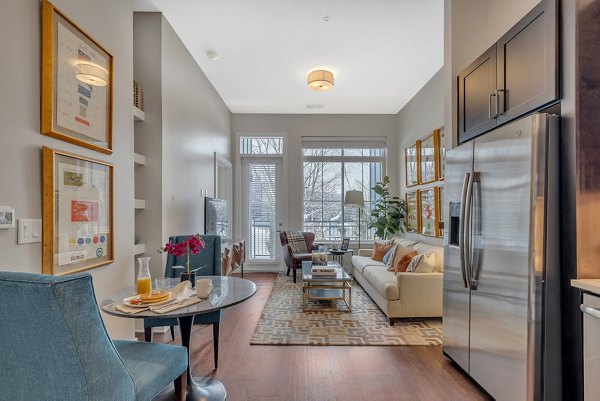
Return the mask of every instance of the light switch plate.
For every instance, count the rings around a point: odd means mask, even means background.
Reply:
[[[18,219],[18,244],[40,243],[42,238],[42,219]]]

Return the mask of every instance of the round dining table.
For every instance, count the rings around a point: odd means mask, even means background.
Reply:
[[[225,401],[227,392],[224,385],[216,379],[208,377],[192,377],[190,365],[190,341],[192,332],[193,320],[195,315],[213,312],[233,306],[242,302],[253,296],[256,292],[256,284],[249,280],[240,278],[220,276],[201,276],[202,280],[208,278],[212,280],[213,290],[207,298],[198,303],[161,314],[146,310],[132,314],[120,311],[114,307],[123,303],[123,299],[136,294],[136,286],[131,286],[116,292],[100,302],[101,310],[108,314],[119,317],[139,319],[146,318],[177,318],[183,346],[187,348],[188,360],[186,401]],[[160,400],[175,399],[174,387],[172,386],[159,394],[155,399]],[[180,278],[170,279],[170,288],[180,283]]]

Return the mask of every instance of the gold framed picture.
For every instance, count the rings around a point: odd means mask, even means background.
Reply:
[[[437,236],[443,239],[444,235],[444,207],[445,209],[444,202],[444,186],[439,186],[435,188],[436,193],[435,195],[437,203],[436,208],[438,212],[438,224],[437,222],[438,231]]]
[[[436,144],[438,144],[438,132],[437,130],[421,141],[420,150],[420,156],[419,160],[420,164],[420,183],[424,184],[436,181],[437,177],[437,166],[438,154]]]
[[[44,274],[63,275],[90,269],[111,263],[114,259],[113,210],[113,166],[107,163],[44,147],[42,151],[43,179],[43,228],[42,261]]]
[[[436,237],[438,236],[438,223],[439,223],[437,210],[436,193],[435,187],[419,191],[419,206],[420,228],[420,234],[427,236]]]
[[[407,192],[405,195],[406,208],[407,210],[405,222],[407,232],[420,233],[419,224],[418,201],[419,193],[418,189],[417,191]]]
[[[48,0],[42,0],[42,69],[41,92],[41,133],[58,139],[107,154],[112,154],[113,70],[113,57],[97,42],[57,9]]]
[[[446,153],[445,144],[445,130],[443,126],[437,130],[438,132],[438,147],[437,145],[439,155],[438,159],[438,170],[439,180],[445,180],[445,157]]]
[[[417,142],[409,147],[405,148],[405,156],[406,186],[409,187],[419,184],[419,180],[420,174],[419,170],[420,166],[419,160],[420,148],[420,141],[415,141]]]

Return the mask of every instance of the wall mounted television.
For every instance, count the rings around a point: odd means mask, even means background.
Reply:
[[[222,240],[229,238],[229,221],[228,204],[227,200],[205,197],[205,207],[204,232],[208,235],[219,235]]]

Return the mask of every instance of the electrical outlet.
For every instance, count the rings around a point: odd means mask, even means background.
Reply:
[[[42,238],[42,219],[18,219],[18,244],[40,243]]]

